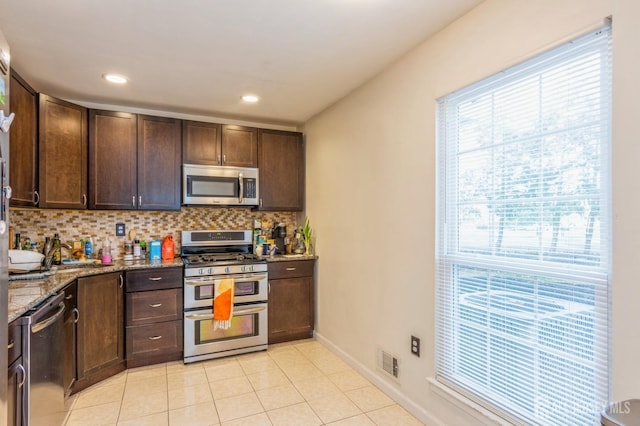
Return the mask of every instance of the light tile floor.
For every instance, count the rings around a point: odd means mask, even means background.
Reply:
[[[322,345],[312,339],[288,344],[271,346],[268,351],[184,365],[181,361],[127,370],[75,395],[65,426],[130,425],[140,426],[259,425],[423,425],[419,421]]]

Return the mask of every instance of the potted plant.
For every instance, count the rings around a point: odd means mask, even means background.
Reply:
[[[312,230],[309,224],[309,219],[310,218],[306,217],[304,225],[301,229],[301,233],[302,239],[305,245],[305,254],[310,256],[311,252],[311,248]]]

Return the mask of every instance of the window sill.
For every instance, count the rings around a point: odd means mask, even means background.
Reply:
[[[453,389],[442,383],[435,378],[431,377],[427,377],[427,381],[434,392],[446,399],[472,417],[476,419],[483,424],[493,424],[507,426],[513,426],[514,424],[499,416]]]

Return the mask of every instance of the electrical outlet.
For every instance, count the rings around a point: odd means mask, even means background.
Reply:
[[[116,228],[115,232],[116,236],[125,236],[126,234],[125,228],[125,224],[123,223],[116,223]]]
[[[414,336],[411,336],[411,353],[417,356],[418,357],[420,357],[420,339]]]

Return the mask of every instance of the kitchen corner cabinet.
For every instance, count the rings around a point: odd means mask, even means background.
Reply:
[[[303,142],[301,133],[261,129],[258,136],[258,162],[260,182],[260,199],[258,209],[265,211],[302,211],[304,202],[304,155]]]
[[[154,268],[148,269],[126,271],[126,350],[127,368],[178,360],[183,359],[183,317],[182,268]]]
[[[76,392],[115,374],[125,369],[124,346],[123,302],[124,286],[123,273],[117,272],[86,277],[77,279],[77,300],[79,315],[77,323],[77,381],[73,391]]]
[[[12,197],[9,202],[11,207],[35,207],[38,200],[38,144],[37,123],[38,101],[36,92],[12,69],[10,85],[10,111],[16,113],[15,118],[10,130],[10,184],[12,188]]]
[[[45,208],[56,208],[87,209],[87,108],[39,93],[39,194],[40,198],[38,206]]]
[[[268,262],[269,288],[268,336],[268,343],[272,344],[312,337],[314,328],[315,306],[314,275],[315,260],[304,260],[300,261]]]
[[[181,122],[177,119],[141,115],[119,112],[92,110],[89,113],[89,158],[90,172],[89,179],[90,193],[89,204],[92,209],[149,210],[179,210],[181,198],[181,170]]]

